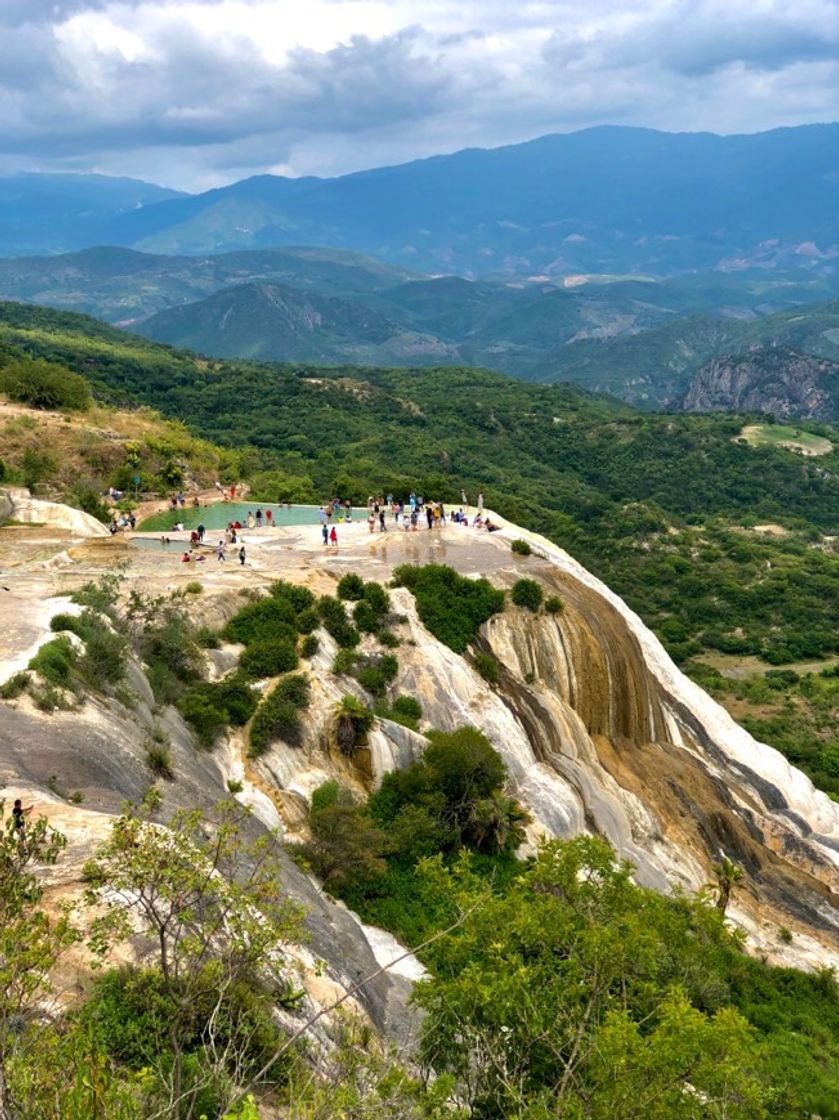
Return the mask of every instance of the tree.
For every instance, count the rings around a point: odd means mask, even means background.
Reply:
[[[327,888],[340,885],[345,887],[383,874],[387,867],[382,855],[388,850],[387,835],[371,823],[363,806],[358,804],[350,791],[330,781],[314,792],[309,820],[312,837],[311,841],[298,846],[294,852],[308,862]]]
[[[734,887],[743,880],[743,869],[725,856],[721,861],[713,865],[712,869],[715,875],[718,893],[716,908],[725,915]]]
[[[42,906],[44,891],[34,868],[53,865],[66,846],[66,839],[42,818],[28,825],[24,834],[15,829],[13,816],[6,817],[4,802],[0,801],[0,1120],[23,1120],[24,1114],[9,1087],[8,1066],[21,1052],[31,1037],[20,1028],[37,1024],[44,1019],[43,998],[51,992],[49,975],[64,949],[77,938],[65,912],[51,917]]]
[[[266,834],[253,841],[246,839],[248,812],[234,802],[222,802],[207,816],[199,810],[177,811],[165,827],[152,821],[160,799],[151,796],[140,807],[132,807],[114,822],[110,836],[86,867],[89,903],[105,910],[93,923],[92,945],[101,953],[130,936],[146,937],[149,954],[159,972],[159,990],[167,1011],[159,1020],[157,1079],[162,1115],[192,1120],[200,1093],[212,1084],[223,1098],[233,1099],[237,1079],[248,1066],[248,1034],[222,1024],[242,987],[267,986],[275,1003],[294,1004],[299,997],[283,972],[285,946],[303,940],[303,911],[283,895],[275,836]],[[187,1041],[195,1036],[195,1007],[206,1007],[200,1032],[202,1048],[197,1060],[187,1062]]]
[[[426,864],[426,871],[468,916],[451,936],[436,942],[424,959],[432,975],[417,986],[416,999],[425,1012],[421,1053],[428,1068],[455,1077],[456,1094],[476,1120],[571,1118],[681,1120],[759,1120],[764,1116],[763,1055],[746,1020],[735,1009],[699,1010],[687,989],[697,965],[712,963],[716,951],[735,944],[714,908],[683,898],[677,904],[633,885],[630,864],[619,862],[608,844],[599,838],[582,837],[568,842],[553,841],[542,846],[532,865],[502,893],[465,864],[448,871],[440,861]]]

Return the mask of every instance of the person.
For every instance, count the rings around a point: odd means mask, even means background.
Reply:
[[[376,516],[372,508],[369,513],[368,520],[368,528],[370,533],[373,533],[374,531]]]
[[[265,513],[267,527],[271,528],[273,515],[272,510],[268,508]]]
[[[261,529],[262,523],[262,518],[263,516],[261,508],[258,508],[255,515],[256,523],[257,528]]]
[[[239,550],[238,556],[239,556],[240,565],[244,566],[246,559],[246,552],[244,543]]]
[[[216,551],[217,559],[219,561],[223,561],[226,559],[225,552],[225,541],[223,540],[219,540]]]
[[[381,508],[379,514],[380,532],[386,532],[385,517],[385,512],[384,508]]]
[[[26,817],[32,812],[33,806],[23,807],[21,799],[17,798],[13,804],[12,815],[13,829],[19,844],[23,843],[25,839],[26,827]]]
[[[461,494],[461,502],[463,507],[468,508],[468,499],[466,494],[465,489],[462,489]]]
[[[134,531],[136,527],[136,517],[132,511],[129,515],[128,520],[131,530]]]
[[[426,506],[426,518],[429,531],[432,528],[434,519],[434,514],[430,505]]]
[[[192,502],[193,508],[200,508],[200,500],[197,495],[193,497]]]
[[[204,538],[206,530],[204,524],[200,523],[197,528],[196,532],[197,531],[199,543],[203,543]]]
[[[337,548],[338,546],[338,538],[336,529],[333,524],[329,537],[331,546]]]
[[[479,492],[477,502],[478,513],[480,516],[483,512],[484,498],[483,492]]]
[[[187,563],[191,562],[192,557],[188,551],[186,551],[182,554],[181,561],[183,563]]]
[[[418,531],[418,513],[416,508],[413,508],[410,517],[410,521],[411,531]]]
[[[323,506],[319,506],[319,520],[321,525],[324,526],[327,524],[328,516],[326,510]]]
[[[190,535],[190,541],[192,548],[196,547],[200,542],[199,534],[197,530],[193,530]]]
[[[326,522],[324,521],[321,526],[323,545],[325,548],[328,544],[329,536],[329,528]]]
[[[247,515],[246,522],[248,529],[254,529],[255,523],[253,513],[250,509]]]

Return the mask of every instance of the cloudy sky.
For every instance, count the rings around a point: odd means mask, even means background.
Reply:
[[[783,125],[839,119],[839,0],[339,0],[0,0],[0,170],[89,170],[128,174],[193,191],[261,172],[328,175],[471,146],[490,146],[600,123],[636,124],[675,130],[752,131]]]

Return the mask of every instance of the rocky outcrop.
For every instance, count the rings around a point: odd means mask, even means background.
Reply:
[[[700,370],[691,383],[680,403],[681,410],[698,412],[715,411],[743,411],[767,413],[780,419],[789,418],[827,420],[836,418],[839,402],[839,363],[782,347],[765,347],[738,354],[715,358]]]
[[[78,537],[107,537],[109,533],[105,525],[89,514],[81,510],[59,503],[33,498],[28,490],[21,488],[11,488],[2,497],[5,503],[0,506],[0,522],[9,517],[23,524],[40,524],[55,528],[68,530]],[[2,512],[7,504],[9,508],[6,514]]]

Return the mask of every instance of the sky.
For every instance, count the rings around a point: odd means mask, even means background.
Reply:
[[[185,190],[201,190],[259,173],[332,175],[475,146],[489,147],[605,123],[639,125],[677,131],[752,132],[779,126],[839,119],[839,0],[325,0],[0,0],[0,170],[87,171],[129,175]]]

